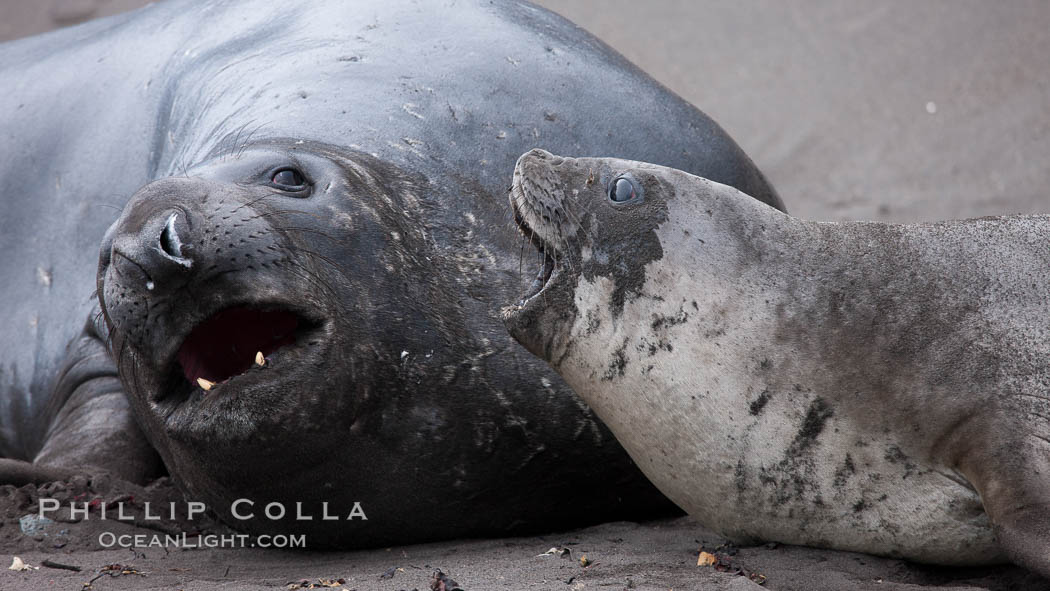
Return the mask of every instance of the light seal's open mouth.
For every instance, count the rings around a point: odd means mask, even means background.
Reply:
[[[542,292],[549,283],[557,268],[556,250],[551,247],[535,232],[529,227],[515,205],[514,212],[514,219],[526,241],[533,246],[542,258],[543,262],[540,269],[518,304],[520,307]]]
[[[544,260],[542,267],[519,303],[519,305],[524,303],[539,294],[546,286],[549,282],[555,270],[555,259],[545,252],[543,252]]]

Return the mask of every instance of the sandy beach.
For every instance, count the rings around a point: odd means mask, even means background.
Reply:
[[[0,545],[10,561],[16,555],[33,569],[0,573],[0,589],[89,589],[98,590],[134,589],[233,590],[327,588],[366,591],[384,591],[441,589],[438,572],[465,590],[569,589],[724,590],[768,589],[826,591],[845,589],[902,591],[930,586],[948,590],[988,590],[1050,589],[1050,584],[1017,567],[955,568],[933,567],[859,554],[773,544],[736,549],[688,517],[644,523],[615,522],[579,530],[513,538],[453,541],[349,552],[314,552],[298,550],[188,547],[208,544],[196,535],[230,536],[235,533],[210,519],[149,521],[144,505],[148,502],[156,509],[180,498],[177,489],[165,479],[146,488],[101,477],[38,487],[0,487]],[[68,500],[99,499],[112,508],[124,503],[123,515],[110,510],[104,519],[97,502],[86,517],[71,515],[67,507],[51,515],[50,523],[36,520],[40,497]],[[150,547],[150,543],[185,532],[190,544],[182,548]],[[121,548],[118,536],[140,536],[138,548]],[[715,565],[697,566],[700,551],[715,556]],[[45,561],[82,569],[78,571],[45,566]]]

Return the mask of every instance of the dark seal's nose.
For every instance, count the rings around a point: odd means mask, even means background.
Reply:
[[[189,236],[188,220],[182,210],[165,210],[153,214],[139,224],[132,220],[113,231],[109,253],[103,252],[103,260],[108,253],[109,262],[127,283],[135,283],[149,291],[159,289],[170,291],[183,283],[193,267],[193,245],[182,237]]]
[[[153,181],[136,192],[108,232],[101,248],[97,284],[100,305],[117,344],[127,343],[156,368],[170,367],[191,334],[190,330],[214,317],[218,318],[178,361],[191,385],[200,377],[233,376],[244,361],[250,367],[257,352],[269,353],[284,342],[270,337],[287,335],[282,323],[274,334],[250,328],[263,320],[269,332],[276,322],[298,323],[298,317],[282,310],[272,317],[250,308],[257,300],[278,301],[287,288],[289,278],[280,271],[292,260],[283,234],[271,227],[265,198],[270,196],[269,189],[192,177],[175,177]],[[229,353],[245,343],[235,339],[247,334],[252,337],[247,357]],[[205,359],[227,360],[215,365]],[[231,310],[227,316],[219,317],[221,312]]]

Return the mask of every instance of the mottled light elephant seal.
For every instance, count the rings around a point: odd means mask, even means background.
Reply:
[[[607,424],[649,478],[672,500],[710,526],[737,541],[769,540],[902,557],[923,562],[968,565],[1010,560],[1050,576],[1050,239],[1050,216],[1016,216],[909,225],[874,223],[819,223],[795,219],[724,185],[669,168],[615,159],[563,158],[536,149],[519,158],[510,198],[521,230],[546,257],[546,271],[521,304],[505,309],[505,324],[514,337],[555,369]]]
[[[127,14],[1,46],[6,90],[0,95],[1,163],[5,204],[0,228],[0,457],[14,479],[33,479],[15,459],[54,469],[98,466],[138,479],[165,470],[195,500],[247,531],[306,533],[309,547],[395,544],[458,536],[505,534],[658,513],[666,502],[636,470],[622,449],[557,375],[514,343],[499,321],[499,306],[518,291],[520,242],[504,204],[507,171],[521,152],[541,142],[561,150],[601,151],[664,163],[722,180],[779,207],[779,198],[751,162],[716,124],[574,25],[529,3],[468,1],[452,3],[234,0],[161,2]],[[259,518],[243,521],[232,515],[232,501],[253,499]],[[321,520],[323,502],[331,515],[346,517],[358,501],[369,520]],[[269,501],[289,508],[280,521],[260,516]],[[313,520],[295,520],[297,502]]]

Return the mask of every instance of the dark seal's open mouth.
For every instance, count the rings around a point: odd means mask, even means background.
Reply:
[[[281,305],[242,305],[221,309],[198,324],[186,335],[173,358],[167,364],[167,381],[157,400],[172,397],[179,400],[187,400],[194,391],[220,392],[226,387],[244,380],[253,370],[270,369],[274,359],[317,342],[322,323]]]
[[[298,328],[310,324],[290,310],[276,309],[270,310],[235,307],[222,310],[194,328],[179,349],[177,357],[184,376],[192,384],[197,384],[203,387],[207,384],[222,384],[256,366],[265,365],[265,358],[281,348],[296,343]]]

